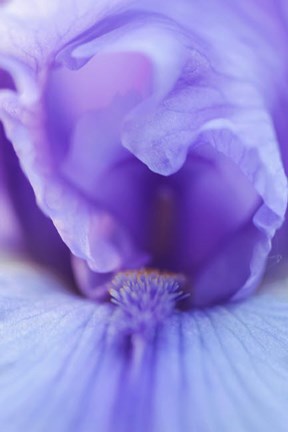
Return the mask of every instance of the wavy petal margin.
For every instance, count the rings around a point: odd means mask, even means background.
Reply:
[[[141,9],[133,3],[127,9],[124,3],[117,9],[107,7],[107,15],[100,13],[93,25],[87,20],[82,30],[76,27],[73,38],[63,23],[58,35],[50,28],[57,43],[50,43],[42,30],[39,34],[40,56],[27,43],[27,49],[35,63],[28,60],[23,67],[23,57],[15,50],[7,57],[7,47],[3,41],[2,67],[12,74],[18,86],[19,94],[2,94],[2,116],[9,136],[22,162],[23,167],[35,191],[40,206],[53,220],[62,237],[76,256],[86,260],[91,270],[105,272],[116,271],[134,256],[134,266],[146,260],[142,252],[138,250],[124,228],[103,211],[90,203],[56,177],[43,151],[47,137],[43,136],[43,123],[40,102],[46,73],[55,62],[76,69],[86,64],[89,59],[97,53],[138,52],[147,57],[153,66],[153,89],[150,97],[131,111],[123,125],[122,144],[158,174],[169,175],[180,168],[189,152],[201,151],[203,143],[232,160],[251,182],[263,202],[252,220],[259,233],[250,265],[250,277],[235,298],[247,295],[257,286],[262,275],[275,231],[283,223],[287,200],[287,185],[274,128],[273,107],[277,98],[278,82],[284,79],[287,58],[283,28],[276,11],[269,1],[254,3],[249,9],[247,4],[233,8],[222,1],[220,6],[211,0],[207,1],[208,15],[204,6],[192,5],[183,0],[183,9],[174,7],[169,1],[164,9],[162,1],[153,6],[149,2]],[[10,17],[9,6],[5,6],[2,12],[4,18]],[[87,8],[95,14],[97,10],[87,3]],[[50,27],[52,13],[44,22]],[[61,40],[65,27],[68,37]],[[33,20],[39,26],[44,19]],[[50,9],[56,11],[54,1]],[[255,49],[260,53],[256,58]],[[34,121],[36,113],[39,121]],[[273,48],[277,43],[278,51]],[[30,35],[33,40],[33,30]]]

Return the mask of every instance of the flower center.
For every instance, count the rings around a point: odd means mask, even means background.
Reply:
[[[118,306],[123,317],[123,324],[127,332],[147,335],[152,331],[171,314],[179,302],[188,296],[184,292],[186,278],[181,274],[177,274],[162,272],[157,270],[143,269],[145,270],[120,272],[113,278],[109,291],[111,298],[111,302]]]

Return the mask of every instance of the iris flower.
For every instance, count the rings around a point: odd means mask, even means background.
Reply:
[[[273,237],[284,221],[287,202],[286,153],[287,43],[286,6],[280,1],[245,0],[238,4],[227,0],[181,1],[69,0],[34,1],[9,0],[0,5],[0,145],[0,209],[1,213],[0,316],[0,424],[5,431],[164,432],[285,431],[288,423],[287,400],[288,311],[285,266],[272,266],[279,240],[285,243],[284,228],[271,251]]]

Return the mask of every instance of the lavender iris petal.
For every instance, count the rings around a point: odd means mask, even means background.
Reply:
[[[5,172],[5,167],[3,155],[3,150],[5,139],[3,128],[0,124],[0,146],[1,150],[0,157],[0,168],[1,172],[0,183],[0,205],[1,219],[0,238],[1,252],[5,251],[7,253],[16,251],[16,252],[23,249],[23,234],[21,230],[19,221],[15,215],[15,212],[7,188],[7,181],[4,174]]]
[[[34,62],[26,60],[28,79],[23,83],[22,92],[29,93],[27,82],[33,87],[34,99],[18,100],[16,114],[11,100],[6,101],[5,120],[7,131],[36,194],[40,206],[53,221],[61,236],[73,253],[87,268],[85,280],[93,280],[89,272],[99,273],[94,278],[100,282],[118,271],[154,267],[160,270],[184,273],[188,277],[193,305],[205,305],[250,294],[259,283],[275,231],[283,221],[287,198],[287,185],[281,162],[275,133],[271,106],[277,91],[277,78],[282,78],[284,66],[273,55],[273,43],[277,42],[280,50],[284,50],[281,25],[274,36],[277,22],[273,9],[259,9],[258,2],[251,8],[249,17],[228,7],[222,10],[211,28],[202,8],[183,2],[184,9],[171,10],[169,4],[163,10],[156,5],[151,14],[149,2],[146,10],[114,10],[108,18],[103,14],[97,23],[70,40],[65,38],[65,48],[54,37],[45,46],[50,53],[49,58],[35,56],[37,64],[36,77],[28,73]],[[9,68],[14,75],[24,75],[23,63]],[[257,60],[250,49],[254,46],[262,50]],[[234,23],[230,30],[224,24],[228,20]],[[106,77],[113,64],[114,76]],[[272,70],[277,62],[277,77]],[[104,89],[111,86],[113,90],[105,93]],[[123,82],[123,69],[128,78]],[[263,28],[268,30],[262,39]],[[248,39],[243,44],[243,33]]]
[[[112,305],[99,305],[74,295],[53,276],[36,267],[7,262],[0,264],[0,285],[1,303],[0,326],[1,370],[6,371],[0,375],[0,420],[2,428],[9,432],[17,432],[21,430],[67,432],[81,431],[122,432],[194,431],[211,432],[230,430],[232,425],[236,431],[285,431],[287,426],[287,350],[288,346],[287,327],[287,296],[278,295],[270,285],[267,292],[238,305],[223,306],[208,310],[174,314],[161,326],[153,343],[143,347],[135,345],[128,349],[119,332],[119,323]]]
[[[287,183],[279,149],[285,162],[286,124],[281,117],[286,96],[286,31],[279,14],[278,3],[268,0],[244,0],[237,4],[224,0],[186,1],[148,0],[142,3],[131,1],[60,0],[0,1],[0,117],[10,142],[0,129],[0,211],[8,215],[10,224],[0,226],[0,248],[10,245],[54,269],[53,276],[44,269],[24,262],[0,261],[0,425],[5,431],[106,432],[206,432],[231,431],[287,431],[287,313],[286,278],[275,285],[266,282],[259,294],[239,303],[214,306],[218,303],[247,296],[258,287],[275,232],[283,222],[287,199]],[[35,206],[34,196],[16,160],[12,144],[46,218]],[[73,270],[83,295],[74,294],[70,271],[70,250]],[[69,276],[67,287],[55,275],[56,266]],[[108,301],[91,302],[83,297]],[[61,242],[53,223],[68,248]]]
[[[17,254],[48,266],[56,272],[67,278],[72,284],[73,280],[70,261],[70,252],[60,238],[52,223],[39,209],[35,201],[35,197],[32,189],[21,169],[17,158],[10,142],[8,142],[0,124],[1,174],[1,223],[0,246],[2,252]]]
[[[1,212],[0,243],[1,252],[20,256],[32,259],[48,266],[71,280],[72,276],[70,262],[70,255],[69,251],[60,238],[52,223],[39,209],[35,201],[35,197],[32,189],[21,169],[18,159],[11,144],[5,135],[2,124],[0,124],[0,158],[1,176],[0,180]],[[0,68],[0,88],[4,91],[11,91],[15,90],[13,81],[9,75],[4,73]]]

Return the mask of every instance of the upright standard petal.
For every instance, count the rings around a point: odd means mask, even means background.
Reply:
[[[226,2],[206,1],[205,6],[182,0],[179,7],[170,2],[148,3],[140,9],[136,4],[110,11],[79,33],[76,28],[73,40],[64,39],[65,45],[47,49],[50,56],[37,57],[36,68],[28,61],[3,58],[3,62],[18,80],[18,95],[2,98],[2,114],[7,130],[35,192],[40,206],[53,221],[63,239],[80,262],[84,261],[92,272],[100,273],[99,281],[117,271],[150,266],[188,275],[193,292],[193,305],[204,305],[247,295],[253,291],[261,279],[274,234],[283,221],[287,200],[287,184],[282,165],[274,125],[273,108],[286,70],[287,58],[283,27],[271,2],[267,1],[263,8],[257,0],[246,11],[245,4],[236,9]],[[275,55],[274,43],[282,55]],[[43,40],[40,32],[39,42],[42,47]],[[110,92],[102,91],[111,85]]]
[[[285,432],[287,423],[287,354],[288,344],[287,321],[288,313],[287,280],[283,280],[264,292],[244,303],[192,312],[176,312],[170,317],[164,285],[153,302],[153,310],[160,306],[158,319],[163,320],[152,337],[142,338],[138,325],[149,305],[143,292],[135,291],[136,297],[123,297],[123,291],[111,293],[116,300],[115,305],[97,305],[74,295],[61,282],[39,268],[22,263],[0,262],[0,287],[1,303],[0,326],[1,369],[0,382],[0,426],[8,432],[27,430],[34,432],[72,432],[76,431],[123,432],[165,431],[170,432],[214,432],[234,430],[238,432],[270,431],[272,428],[280,432]],[[119,313],[120,308],[125,313],[128,333],[124,332]],[[134,314],[137,301],[141,302],[141,308]],[[169,291],[171,296],[176,292],[176,287]],[[120,279],[114,281],[115,290]]]

